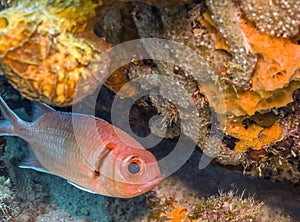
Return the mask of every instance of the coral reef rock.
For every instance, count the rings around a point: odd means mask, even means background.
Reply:
[[[299,108],[298,101],[299,93],[294,91],[300,88],[299,73],[299,63],[300,47],[298,43],[299,37],[299,9],[291,6],[297,4],[293,1],[273,1],[263,5],[258,1],[251,0],[247,1],[229,0],[221,2],[208,0],[193,2],[182,6],[155,7],[139,3],[131,3],[132,18],[127,15],[126,19],[131,19],[132,31],[141,38],[156,38],[170,40],[188,47],[194,52],[189,54],[181,48],[176,49],[169,43],[169,47],[151,46],[144,42],[144,50],[149,56],[157,58],[159,54],[166,61],[153,59],[154,64],[140,63],[134,63],[127,65],[126,82],[134,83],[136,78],[140,88],[147,91],[156,90],[149,96],[152,104],[163,117],[160,121],[156,121],[151,128],[157,135],[171,138],[179,135],[181,130],[196,142],[203,151],[223,164],[244,165],[246,171],[254,175],[262,175],[274,178],[287,178],[293,181],[299,181],[299,139],[296,134],[299,129],[297,117]],[[105,26],[106,32],[102,30],[107,42],[122,43],[122,39],[116,35],[111,34],[112,30],[119,33],[125,27],[120,21],[119,26]],[[116,18],[117,12],[112,8],[103,15]],[[212,129],[222,137],[211,136]],[[289,144],[289,148],[283,145],[281,150],[276,146],[280,144]],[[137,87],[133,93],[128,95],[139,94]],[[175,61],[172,65],[168,60]],[[185,122],[193,123],[187,126]],[[192,109],[197,113],[190,113]],[[129,6],[124,5],[118,9]],[[280,17],[283,22],[278,22]],[[220,146],[219,140],[223,141]],[[122,21],[122,17],[117,20]],[[286,164],[281,165],[282,161]]]
[[[109,56],[100,55],[111,46],[102,39],[97,37],[93,32],[93,17],[96,16],[97,8],[102,5],[101,2],[96,3],[93,1],[70,0],[68,1],[18,1],[10,7],[0,12],[0,21],[1,25],[0,36],[0,58],[3,69],[11,84],[22,93],[23,96],[32,100],[39,100],[52,105],[62,106],[66,106],[76,102],[92,92],[97,87],[104,77],[109,67]]]

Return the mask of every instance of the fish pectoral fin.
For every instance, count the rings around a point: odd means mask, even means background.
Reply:
[[[34,121],[38,119],[38,118],[46,113],[53,112],[57,111],[56,110],[49,106],[43,103],[37,102],[33,103],[33,105],[32,110],[33,108],[32,121]]]
[[[94,192],[81,186],[70,181],[67,181],[67,182],[77,188],[86,192],[93,193],[91,194],[96,194],[96,192]]]
[[[45,169],[37,159],[32,151],[30,149],[29,154],[25,159],[19,166],[19,168],[30,169],[32,169],[40,172],[49,173],[48,170]]]

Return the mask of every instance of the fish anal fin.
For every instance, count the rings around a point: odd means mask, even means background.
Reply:
[[[33,108],[32,121],[34,121],[38,119],[38,118],[46,113],[53,112],[57,111],[56,110],[49,106],[43,103],[37,102],[33,103],[33,105],[32,110]]]
[[[19,166],[20,168],[27,169],[32,169],[40,172],[49,173],[47,169],[45,169],[35,156],[31,150],[30,149],[29,154],[25,159]]]
[[[77,188],[86,192],[93,193],[91,194],[96,194],[96,192],[94,192],[77,184],[70,181],[67,181],[67,182]]]

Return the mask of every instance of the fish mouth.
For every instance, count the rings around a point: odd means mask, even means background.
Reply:
[[[162,182],[163,178],[162,177],[158,177],[153,180],[148,182],[147,182],[140,187],[139,192],[143,192],[151,190],[152,188]]]

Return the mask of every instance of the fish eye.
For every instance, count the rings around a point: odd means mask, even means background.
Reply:
[[[146,164],[144,160],[138,156],[134,155],[135,156],[131,155],[133,156],[128,156],[123,162],[123,167],[120,169],[123,171],[123,175],[128,177],[132,179],[132,178],[136,178],[142,176],[146,171]]]
[[[128,165],[128,171],[129,173],[134,175],[139,173],[141,170],[141,169],[138,163],[134,162],[130,162]]]

